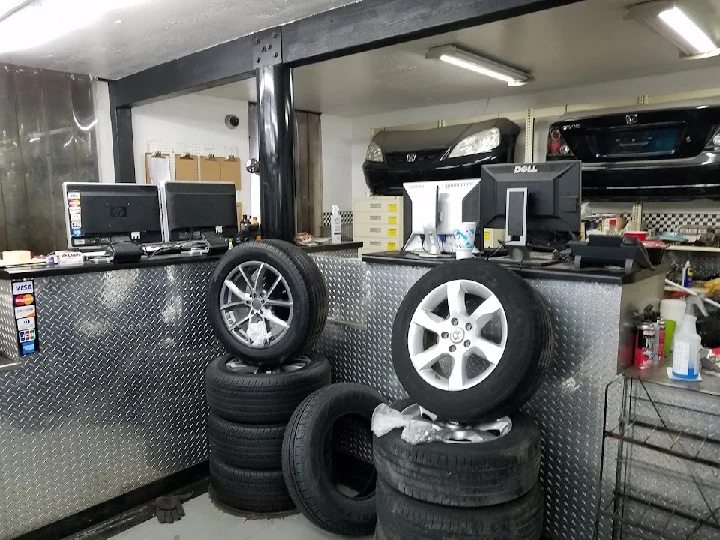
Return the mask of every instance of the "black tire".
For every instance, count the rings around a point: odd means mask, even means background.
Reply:
[[[480,507],[501,504],[515,499],[529,492],[538,481],[541,455],[541,443],[540,432],[535,422],[529,417],[521,413],[512,416],[512,428],[509,433],[492,441],[481,443],[448,444],[440,442],[412,445],[401,439],[402,430],[396,429],[381,437],[375,437],[373,444],[375,464],[378,476],[393,489],[414,499],[448,507]],[[400,411],[412,404],[412,400],[403,400],[392,406]]]
[[[326,283],[323,275],[314,260],[299,246],[278,240],[267,240],[268,243],[282,246],[300,267],[301,266],[309,277],[307,284],[313,304],[312,312],[314,313],[314,324],[307,341],[307,348],[309,349],[313,347],[319,338],[325,326],[329,311],[329,296]]]
[[[411,398],[428,410],[435,413],[442,419],[470,423],[485,419],[494,419],[511,414],[520,408],[527,399],[542,371],[541,359],[546,358],[551,346],[551,337],[543,320],[543,309],[529,285],[519,276],[490,262],[470,260],[447,263],[428,272],[409,291],[398,310],[393,329],[392,346],[393,362],[397,376]],[[448,391],[437,388],[424,380],[413,367],[408,346],[408,333],[413,315],[420,302],[433,290],[453,280],[465,280],[478,282],[491,291],[499,300],[505,312],[508,329],[508,339],[502,356],[496,367],[486,379],[472,387],[458,391]]]
[[[350,415],[363,418],[370,422],[375,407],[385,401],[377,391],[359,384],[336,384],[317,391],[308,397],[297,409],[290,420],[283,443],[282,456],[283,469],[290,494],[297,506],[308,519],[322,529],[339,535],[354,536],[371,534],[375,527],[376,521],[374,474],[370,488],[354,499],[340,493],[332,481],[326,458],[327,439],[334,424],[343,417]]]
[[[294,372],[243,374],[232,371],[226,364],[233,358],[229,355],[220,356],[211,362],[205,372],[205,386],[208,405],[211,411],[221,417],[237,423],[267,425],[287,423],[298,405],[311,393],[330,384],[331,370],[327,358],[316,352],[308,352],[304,354],[310,359],[310,363],[302,369]]]
[[[388,536],[385,534],[381,524],[378,520],[376,527],[374,540],[390,540]]]
[[[287,490],[283,476],[281,471],[259,471],[247,470],[234,467],[220,461],[211,456],[209,460],[210,476],[210,485],[215,495],[221,502],[234,509],[250,512],[267,513],[284,511],[294,508],[294,504]]]
[[[274,243],[255,241],[245,243],[232,249],[221,259],[210,278],[207,300],[207,308],[209,321],[218,338],[228,352],[256,365],[277,365],[292,358],[305,349],[311,334],[315,329],[315,305],[308,285],[315,277],[296,261],[296,254],[292,255],[287,243]],[[292,320],[285,334],[263,347],[253,347],[242,342],[230,332],[224,321],[220,306],[222,289],[227,276],[239,266],[247,262],[266,263],[276,269],[285,279],[293,298],[292,313]]]
[[[211,453],[217,459],[231,466],[253,470],[281,470],[281,448],[286,425],[254,425],[240,424],[228,421],[210,412],[208,416],[208,437]]]
[[[481,508],[451,508],[434,505],[415,500],[395,491],[379,479],[377,487],[377,497],[378,519],[387,540],[538,540],[542,533],[544,517],[544,495],[538,484],[528,493],[519,499],[500,505]]]

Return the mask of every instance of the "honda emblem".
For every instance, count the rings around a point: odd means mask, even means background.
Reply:
[[[632,115],[626,115],[626,123],[629,125],[637,124],[638,122],[638,115],[636,114]]]
[[[413,153],[409,153],[406,157],[408,163],[414,163],[417,159],[417,154]]]

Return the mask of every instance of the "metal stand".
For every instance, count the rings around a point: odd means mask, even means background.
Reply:
[[[615,489],[598,506],[595,537],[602,540],[601,530],[606,530],[611,526],[613,540],[643,538],[701,540],[720,537],[720,398],[720,379],[710,377],[701,383],[680,383],[669,380],[661,368],[646,371],[631,369],[619,380],[609,385],[622,384],[622,402],[618,422],[613,426],[605,423],[601,480],[605,475],[615,474]],[[611,458],[605,463],[605,457],[613,454],[616,448],[615,470],[606,470]]]
[[[286,66],[277,64],[259,67],[256,71],[258,96],[259,136],[259,153],[261,188],[261,212],[263,229],[265,236],[293,242],[296,231],[294,149],[295,139],[294,135],[295,127],[292,70]]]

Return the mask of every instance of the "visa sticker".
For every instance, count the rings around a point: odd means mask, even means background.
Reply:
[[[69,192],[67,196],[68,199],[80,199],[80,193],[78,192]]]
[[[17,295],[29,293],[34,293],[33,282],[31,281],[24,281],[20,282],[12,282],[12,294]]]
[[[22,319],[26,318],[35,317],[35,306],[24,306],[15,308],[15,319]]]

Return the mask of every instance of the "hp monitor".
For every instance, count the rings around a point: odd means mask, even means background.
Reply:
[[[164,183],[161,187],[161,195],[163,210],[163,235],[166,242],[182,242],[217,236],[229,239],[234,238],[238,233],[236,197],[236,185],[231,182],[184,182],[172,181]]]

